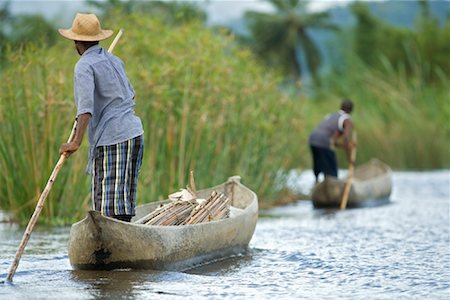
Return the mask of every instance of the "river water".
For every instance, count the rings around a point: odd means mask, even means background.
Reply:
[[[0,283],[0,299],[275,299],[450,299],[450,211],[450,170],[431,172],[394,172],[393,192],[390,205],[339,211],[315,210],[309,201],[302,201],[286,206],[260,212],[260,217],[248,253],[184,272],[140,271],[127,270],[106,272],[90,271],[72,271],[67,254],[69,227],[57,228],[35,228],[20,263],[12,284]],[[25,229],[3,222],[0,226],[0,280],[4,280]],[[299,189],[309,189],[312,183],[312,174],[304,173],[299,176],[294,174],[291,179]]]

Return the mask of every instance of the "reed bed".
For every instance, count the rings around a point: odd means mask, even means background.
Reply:
[[[262,205],[267,205],[276,200],[281,190],[284,172],[295,168],[310,169],[310,155],[307,143],[308,133],[326,113],[338,109],[341,98],[348,97],[355,101],[354,119],[359,141],[357,162],[363,162],[374,156],[387,162],[395,169],[418,169],[449,168],[448,143],[450,136],[448,121],[450,117],[448,74],[440,74],[441,81],[433,85],[423,84],[418,66],[416,76],[407,79],[387,65],[385,72],[380,73],[356,63],[344,74],[333,74],[325,78],[321,87],[315,89],[315,96],[287,95],[280,90],[282,79],[280,75],[264,68],[247,50],[239,47],[230,33],[210,30],[195,22],[179,27],[168,26],[147,16],[134,14],[127,16],[113,16],[103,24],[105,28],[125,28],[125,33],[115,52],[124,62],[137,94],[135,112],[142,120],[144,127],[145,152],[138,187],[138,204],[164,199],[168,192],[185,185],[189,170],[195,170],[199,188],[212,186],[237,173],[248,186],[257,192]],[[7,49],[1,72],[0,91],[0,209],[11,211],[22,223],[27,222],[58,158],[58,147],[68,138],[76,111],[73,99],[73,68],[78,58],[71,42],[61,39],[55,46],[48,48]],[[89,208],[89,178],[85,173],[87,157],[87,138],[80,149],[65,163],[49,195],[39,221],[51,224],[67,224],[82,218]],[[109,42],[102,42],[106,48]]]
[[[31,46],[26,49],[10,49],[7,53],[7,67],[2,72],[0,103],[0,134],[1,138],[0,147],[0,181],[4,184],[0,184],[0,204],[2,209],[11,210],[21,221],[29,218],[59,156],[58,151],[59,145],[67,139],[70,133],[70,125],[73,121],[74,116],[73,111],[74,105],[72,100],[68,101],[70,93],[70,81],[66,81],[61,69],[53,68],[57,56],[54,50],[45,55],[41,49],[36,49]],[[80,192],[80,186],[85,186],[87,177],[70,175],[81,171],[75,159],[70,161],[60,173],[58,179],[58,185],[54,186],[44,208],[41,220],[44,222],[65,223],[70,219],[81,216],[76,207],[84,207],[86,192]],[[78,201],[65,202],[67,195],[73,195]],[[65,70],[70,73],[70,66]]]
[[[164,199],[169,191],[185,184],[188,171],[195,170],[199,187],[212,186],[238,173],[247,185],[258,192],[261,199],[273,199],[277,191],[273,184],[280,170],[293,168],[299,155],[297,150],[302,141],[296,138],[303,131],[302,122],[297,116],[301,102],[291,99],[279,91],[280,76],[263,68],[247,50],[240,48],[229,34],[211,31],[196,23],[185,24],[181,27],[168,27],[157,21],[132,15],[121,19],[121,25],[105,23],[104,27],[123,27],[127,30],[114,52],[125,61],[128,74],[137,94],[135,112],[142,120],[144,127],[145,151],[138,188],[138,204]],[[48,49],[36,48],[12,49],[6,54],[7,60],[2,71],[0,118],[0,208],[13,212],[22,223],[26,223],[59,156],[58,148],[68,137],[76,111],[73,99],[73,66],[79,58],[71,42],[62,39],[59,43]],[[87,158],[87,139],[85,138],[81,149],[69,158],[59,174],[47,200],[39,221],[52,224],[67,224],[82,218],[89,208],[89,178],[85,173]],[[152,28],[149,32],[138,28]],[[286,147],[289,142],[293,147]]]
[[[450,103],[449,76],[441,73],[441,80],[432,84],[426,84],[420,79],[424,77],[420,62],[417,62],[416,73],[407,78],[387,64],[383,71],[375,71],[356,61],[352,61],[352,65],[345,74],[332,74],[325,80],[326,84],[318,92],[318,98],[314,102],[308,101],[306,109],[312,111],[318,119],[320,112],[328,110],[332,107],[337,108],[342,98],[351,98],[355,103],[355,109],[352,116],[355,123],[355,129],[358,133],[358,153],[357,162],[363,163],[373,157],[377,157],[383,160],[395,169],[407,170],[412,169],[437,169],[450,168],[450,158],[448,154],[448,142],[450,138]],[[308,130],[314,126],[309,119],[305,118]],[[346,161],[341,152],[340,161]]]

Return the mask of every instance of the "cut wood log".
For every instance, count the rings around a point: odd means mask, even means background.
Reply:
[[[206,200],[203,204],[199,205],[192,211],[191,215],[185,224],[194,224],[216,220],[229,216],[230,207],[230,203],[229,198],[224,195],[224,194],[213,191],[209,199]]]
[[[190,200],[188,201],[175,201],[165,205],[159,208],[152,213],[146,216],[146,219],[141,222],[148,225],[178,225],[183,223],[186,218],[190,216],[192,210],[199,204],[194,200]]]
[[[228,197],[222,193],[218,193],[214,190],[208,199],[198,199],[180,200],[181,197],[178,198],[178,194],[173,194],[175,200],[156,209],[151,213],[136,221],[137,224],[156,225],[167,226],[172,225],[180,225],[195,224],[217,220],[229,217],[230,211],[230,201]]]

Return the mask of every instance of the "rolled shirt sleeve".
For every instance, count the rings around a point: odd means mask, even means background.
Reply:
[[[94,106],[94,94],[95,86],[94,75],[92,69],[88,68],[75,68],[74,81],[74,92],[75,100],[77,108],[77,116],[82,114],[89,113],[93,116]]]

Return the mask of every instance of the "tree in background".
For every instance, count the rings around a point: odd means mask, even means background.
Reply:
[[[31,44],[44,44],[51,47],[56,41],[57,37],[57,33],[53,25],[40,15],[13,15],[10,11],[9,6],[9,2],[6,2],[0,9],[0,69],[4,68],[5,58],[5,53],[9,47],[26,47]]]
[[[116,0],[99,1],[95,0],[89,0],[86,2],[100,10],[100,14],[107,15],[114,11],[119,11],[126,14],[129,14],[133,12],[140,12],[161,18],[166,24],[174,24],[185,23],[194,20],[206,21],[207,17],[206,13],[196,6],[196,4],[192,2],[170,1],[144,1],[130,0],[126,1]]]
[[[9,23],[11,19],[11,15],[9,11],[9,3],[7,3],[0,7],[0,40],[3,41],[5,41],[7,37],[6,35],[6,31],[8,26],[8,21]],[[1,45],[3,45],[3,42],[2,43]]]
[[[0,8],[0,60],[0,71],[3,67],[4,59],[5,46],[6,48],[7,40],[6,29],[8,25],[8,22],[11,16],[8,7],[8,3],[7,3],[1,7]]]
[[[7,44],[15,46],[22,45],[22,46],[33,43],[44,43],[48,45],[52,45],[56,41],[57,33],[54,27],[50,22],[46,21],[44,17],[39,15],[12,15],[9,9],[9,1],[0,8],[0,35],[1,43],[0,48],[6,47]]]
[[[375,51],[378,44],[377,42],[378,38],[377,34],[378,32],[378,28],[381,27],[381,23],[376,17],[372,15],[367,5],[359,2],[354,2],[350,7],[351,11],[355,17],[357,21],[356,26],[354,30],[353,48],[356,54],[362,61],[370,65],[377,63],[377,51]]]
[[[429,3],[427,0],[419,0],[421,8],[421,13],[416,22],[416,33],[415,37],[416,51],[416,60],[421,63],[423,71],[422,72],[423,78],[425,82],[433,82],[442,77],[441,74],[450,75],[450,62],[449,58],[450,48],[450,10],[448,13],[446,23],[442,26],[440,26],[438,19],[430,14]]]
[[[414,30],[393,26],[388,24],[375,17],[371,12],[367,4],[360,2],[355,2],[350,6],[351,10],[357,21],[354,31],[353,49],[356,55],[365,63],[374,69],[383,71],[387,69],[391,69],[397,72],[401,72],[408,77],[420,77],[426,82],[431,82],[439,79],[441,73],[450,74],[450,64],[448,58],[448,53],[450,53],[450,23],[447,19],[446,25],[441,27],[437,19],[430,14],[427,0],[419,0],[421,11],[421,15],[417,18]]]
[[[416,47],[413,39],[414,33],[409,29],[390,25],[376,17],[372,14],[367,4],[360,2],[355,2],[350,7],[351,11],[355,17],[357,21],[354,31],[353,48],[357,56],[365,63],[369,66],[377,70],[382,70],[388,67],[398,71],[401,70],[408,74],[414,70],[415,60],[411,56],[411,51]]]
[[[11,25],[13,34],[9,35],[9,41],[14,45],[34,43],[44,43],[47,45],[51,45],[55,43],[57,39],[57,32],[52,24],[47,21],[43,16],[39,15],[20,15],[12,19]]]
[[[316,29],[335,30],[338,28],[329,22],[329,16],[327,12],[311,13],[307,13],[305,8],[308,1],[300,0],[269,0],[276,9],[275,13],[266,13],[251,11],[246,13],[245,18],[248,24],[251,34],[250,42],[254,51],[262,58],[266,60],[269,65],[280,68],[288,75],[290,75],[295,81],[299,80],[305,67],[301,65],[300,58],[300,53],[304,54],[306,66],[315,81],[318,82],[318,70],[321,63],[321,54],[316,44],[311,37],[310,29]]]

